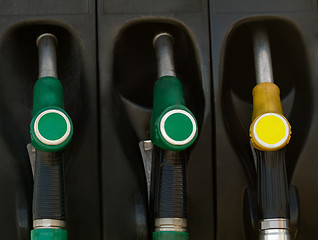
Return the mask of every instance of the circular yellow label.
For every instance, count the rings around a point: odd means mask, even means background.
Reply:
[[[267,115],[260,118],[256,126],[256,133],[259,139],[263,142],[267,144],[276,144],[280,142],[286,135],[286,126],[283,120],[277,116],[275,115]]]

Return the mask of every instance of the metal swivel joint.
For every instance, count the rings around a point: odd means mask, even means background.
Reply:
[[[192,113],[185,105],[181,82],[176,77],[173,61],[173,54],[172,47],[173,39],[171,35],[167,33],[161,33],[156,35],[153,41],[156,51],[159,78],[155,83],[153,94],[153,109],[150,132],[151,140],[154,145],[153,156],[153,169],[154,199],[155,230],[153,233],[153,240],[160,240],[166,239],[177,240],[184,240],[188,239],[187,226],[187,202],[185,180],[185,169],[186,149],[194,143],[198,133],[198,129],[196,120]]]
[[[33,207],[33,226],[34,230],[31,231],[31,240],[67,240],[66,222],[64,196],[64,185],[62,157],[61,151],[66,147],[71,140],[73,132],[72,120],[64,110],[64,104],[63,89],[60,82],[57,78],[56,67],[56,57],[55,48],[57,44],[57,40],[54,35],[47,33],[39,36],[37,40],[37,44],[39,51],[39,78],[36,82],[34,87],[32,120],[30,126],[31,139],[35,154],[33,170],[34,178]]]
[[[280,90],[273,82],[273,77],[269,41],[266,33],[264,29],[255,29],[253,37],[254,49],[254,61],[255,59],[257,85],[253,88],[253,110],[252,123],[250,127],[250,135],[254,153],[257,162],[258,188],[258,203],[261,214],[260,231],[259,240],[291,240],[289,228],[289,187],[287,179],[285,163],[285,146],[289,143],[291,132],[291,128],[289,123],[283,114],[280,98]]]

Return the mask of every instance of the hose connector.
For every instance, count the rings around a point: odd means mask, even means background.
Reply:
[[[282,219],[264,219],[261,223],[260,231],[259,240],[291,240],[291,237],[289,227],[289,221],[286,219],[280,218]]]
[[[155,231],[169,231],[186,232],[187,230],[187,219],[181,218],[159,218],[155,219]]]
[[[47,228],[51,228],[66,229],[66,222],[64,220],[52,219],[35,219],[37,220],[33,220],[33,228],[36,229]]]

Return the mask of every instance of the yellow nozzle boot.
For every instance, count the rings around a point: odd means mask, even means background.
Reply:
[[[262,151],[273,151],[278,150],[282,148],[287,145],[290,139],[291,131],[291,127],[288,121],[283,115],[280,99],[280,89],[273,83],[267,82],[265,83],[261,83],[255,86],[253,90],[253,112],[252,123],[250,127],[250,134],[251,140],[253,147]]]

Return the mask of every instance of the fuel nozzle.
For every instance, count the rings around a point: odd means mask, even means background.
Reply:
[[[254,29],[253,35],[254,57],[257,84],[253,90],[253,110],[252,123],[250,127],[250,135],[257,169],[257,182],[258,204],[261,215],[259,233],[259,240],[290,240],[289,211],[289,186],[287,178],[285,163],[285,147],[288,143],[290,139],[291,129],[290,124],[283,114],[280,97],[280,91],[277,85],[274,84],[269,41],[266,31],[262,28]]]
[[[31,240],[67,240],[66,219],[65,211],[64,190],[63,162],[62,151],[68,144],[71,140],[73,131],[72,121],[64,109],[64,102],[63,89],[60,82],[57,78],[56,63],[56,54],[55,50],[57,43],[56,37],[53,34],[47,33],[39,36],[36,43],[37,43],[39,54],[39,78],[34,85],[32,120],[30,125],[31,141],[34,149],[33,170],[34,183],[33,198],[33,229],[31,232]]]
[[[185,173],[186,149],[192,145],[197,137],[198,131],[197,123],[195,117],[185,105],[182,85],[180,81],[176,76],[173,59],[173,37],[168,33],[159,33],[154,38],[153,43],[155,48],[158,68],[158,78],[155,83],[153,94],[153,109],[151,121],[150,132],[151,141],[154,145],[153,150],[153,164],[152,184],[155,185],[154,190],[154,218],[155,225],[153,235],[154,240],[188,240],[187,225],[187,203]]]
[[[159,77],[155,83],[153,94],[153,112],[151,122],[151,141],[157,146],[161,148],[173,151],[178,151],[186,149],[193,144],[197,136],[198,131],[196,119],[189,109],[185,105],[182,85],[180,81],[176,76],[173,61],[173,48],[172,50],[173,39],[171,35],[167,33],[161,33],[156,35],[153,42],[156,50],[158,69],[158,77]]]

